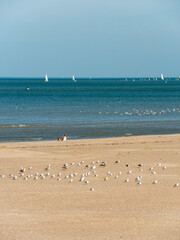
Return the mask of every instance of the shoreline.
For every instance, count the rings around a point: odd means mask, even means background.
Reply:
[[[114,137],[105,137],[89,138],[77,138],[71,139],[67,137],[67,141],[64,142],[77,141],[83,141],[92,140],[105,139],[103,140],[110,139],[116,139],[129,138],[133,137],[131,138],[138,137],[136,138],[141,137],[148,137],[155,136],[153,137],[157,136],[155,137],[164,136],[175,136],[180,135],[180,133],[173,134],[171,133],[169,134],[155,134],[139,135],[130,135]],[[6,143],[4,144],[9,143],[29,143],[38,142],[36,143],[41,142],[58,142],[58,140],[48,139],[50,140],[35,140],[31,141],[27,140],[21,141],[23,140],[19,141],[0,141],[0,145]]]

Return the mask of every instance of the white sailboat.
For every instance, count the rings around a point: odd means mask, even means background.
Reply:
[[[45,82],[48,82],[48,78],[46,73],[45,80]]]
[[[76,82],[78,81],[76,80],[74,75],[73,74],[72,79],[75,83]]]
[[[161,74],[161,80],[164,80],[164,77],[162,73]]]

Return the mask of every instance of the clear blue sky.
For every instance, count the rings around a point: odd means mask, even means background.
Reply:
[[[31,77],[35,76],[39,77],[43,76],[47,73],[49,77],[66,77],[74,75],[78,77],[89,76],[103,77],[108,76],[116,77],[153,76],[159,76],[162,71],[165,76],[180,76],[180,0],[7,0],[0,0],[0,77]]]

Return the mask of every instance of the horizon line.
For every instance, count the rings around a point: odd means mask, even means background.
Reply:
[[[129,79],[148,79],[146,80],[151,79],[161,79],[161,77],[160,76],[156,76],[150,77],[151,76],[142,77],[144,76],[138,77],[110,77],[111,76],[105,77],[97,77],[88,76],[84,77],[76,77],[76,79],[126,79],[124,80]],[[29,77],[25,76],[27,77],[0,77],[0,79],[43,79],[46,77],[40,77],[32,76],[34,77]],[[72,79],[72,77],[52,77],[54,76],[50,77],[48,76],[49,79]],[[167,79],[168,78],[172,79],[173,78],[180,79],[180,76],[166,76],[168,77],[163,77]]]

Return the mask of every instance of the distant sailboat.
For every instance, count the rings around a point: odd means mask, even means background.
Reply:
[[[164,77],[162,73],[161,74],[161,80],[164,80]]]
[[[76,80],[74,75],[73,74],[72,79],[75,83],[76,82],[78,81]]]
[[[45,82],[48,82],[48,78],[46,73],[45,80]]]

